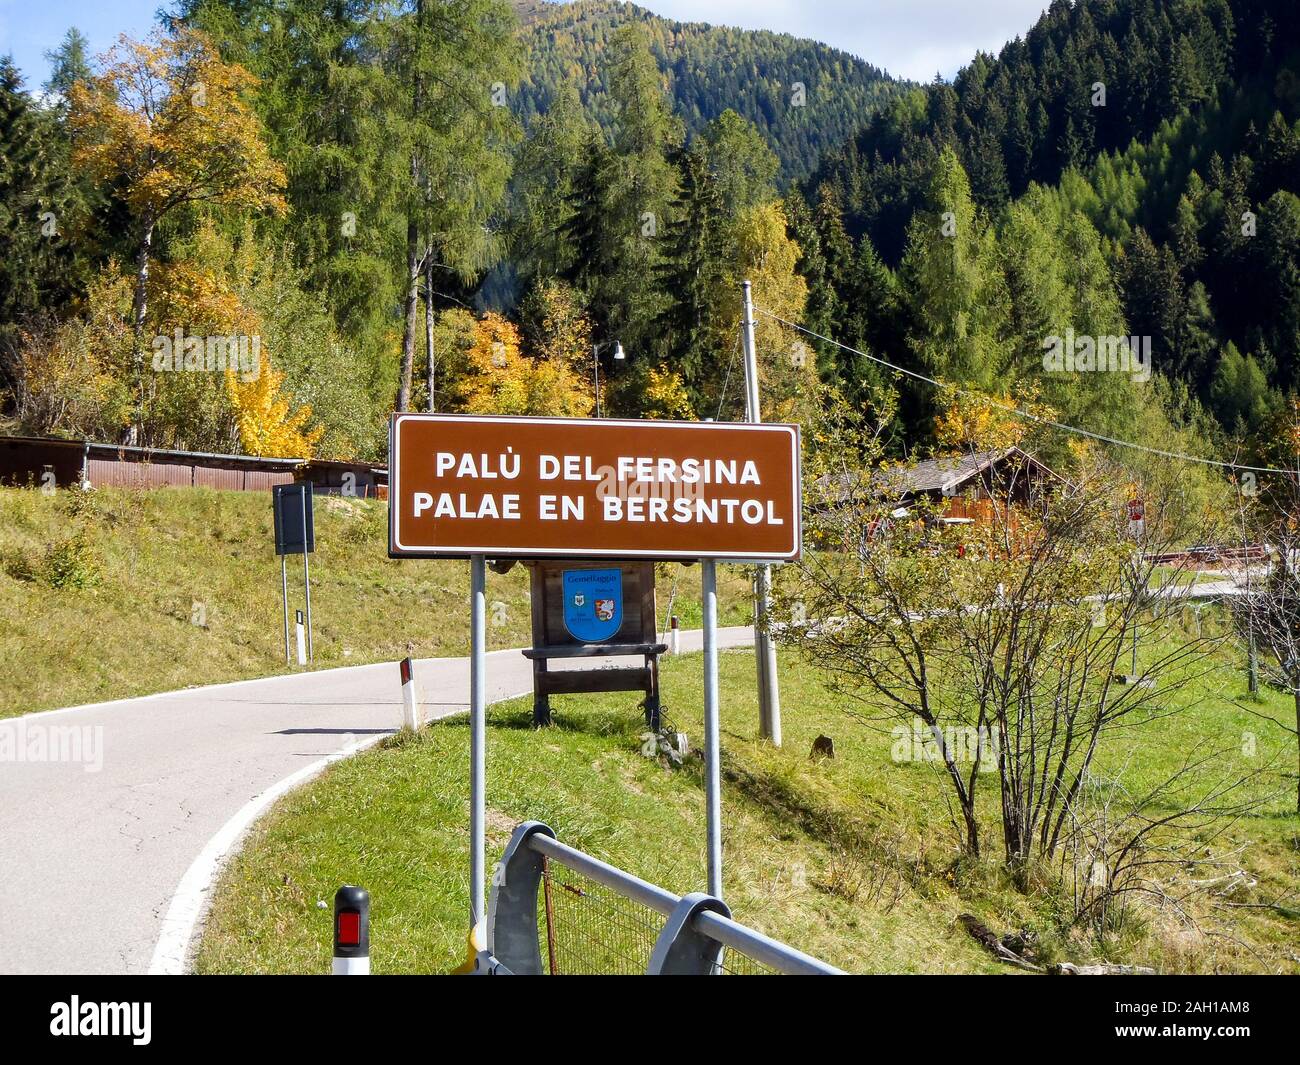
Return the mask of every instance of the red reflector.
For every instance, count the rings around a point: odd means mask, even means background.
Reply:
[[[360,913],[353,911],[342,911],[337,916],[337,940],[339,945],[351,947],[359,945],[360,933]]]

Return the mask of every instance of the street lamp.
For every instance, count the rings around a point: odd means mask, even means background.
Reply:
[[[624,361],[626,357],[621,342],[616,340],[598,343],[593,345],[593,374],[595,393],[595,414],[596,418],[601,418],[600,406],[599,372],[598,355],[601,349],[613,344],[614,348],[613,361]]]

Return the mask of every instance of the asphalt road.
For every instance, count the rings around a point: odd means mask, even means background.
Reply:
[[[232,825],[254,800],[327,757],[397,729],[401,698],[397,664],[389,663],[275,677],[67,709],[0,721],[0,751],[34,752],[38,743],[82,742],[81,762],[0,759],[0,973],[143,973],[149,971],[161,937],[185,944],[175,927],[163,936],[184,878],[192,889],[203,857],[226,851]],[[415,672],[426,720],[467,709],[468,658],[419,660]],[[515,650],[490,653],[487,673],[489,702],[531,691],[530,664]],[[750,629],[738,627],[719,630],[719,646],[743,646],[753,638]],[[700,650],[700,632],[682,632],[682,650]],[[591,668],[591,662],[552,663],[551,668]]]

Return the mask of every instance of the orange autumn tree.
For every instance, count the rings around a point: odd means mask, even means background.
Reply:
[[[100,59],[100,72],[69,90],[69,126],[74,140],[73,164],[113,188],[132,214],[136,252],[132,326],[136,339],[136,410],[133,435],[140,435],[143,418],[144,329],[146,320],[150,264],[157,225],[179,208],[202,204],[283,212],[284,171],[267,150],[260,123],[244,97],[258,80],[242,66],[223,62],[214,44],[201,32],[179,25],[169,36],[156,33],[145,43],[124,37]]]
[[[562,356],[531,358],[522,353],[519,331],[513,322],[494,312],[489,312],[475,322],[472,344],[467,354],[467,370],[456,388],[461,410],[470,413],[571,417],[588,415],[592,408],[591,393],[570,359]]]

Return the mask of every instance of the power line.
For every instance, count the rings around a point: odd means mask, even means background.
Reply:
[[[1249,466],[1154,448],[1134,442],[1111,437],[1078,427],[1047,419],[1016,407],[1002,403],[982,393],[956,386],[899,366],[820,334],[756,306],[758,312],[784,325],[917,380],[975,398],[999,409],[1050,427],[1103,442],[1163,457],[1221,468],[1227,470],[1292,476],[1294,471],[1268,467]]]
[[[740,337],[738,332],[733,341],[733,347],[720,395],[715,420],[720,420],[725,402],[728,387],[735,361],[736,355],[740,345]]]

